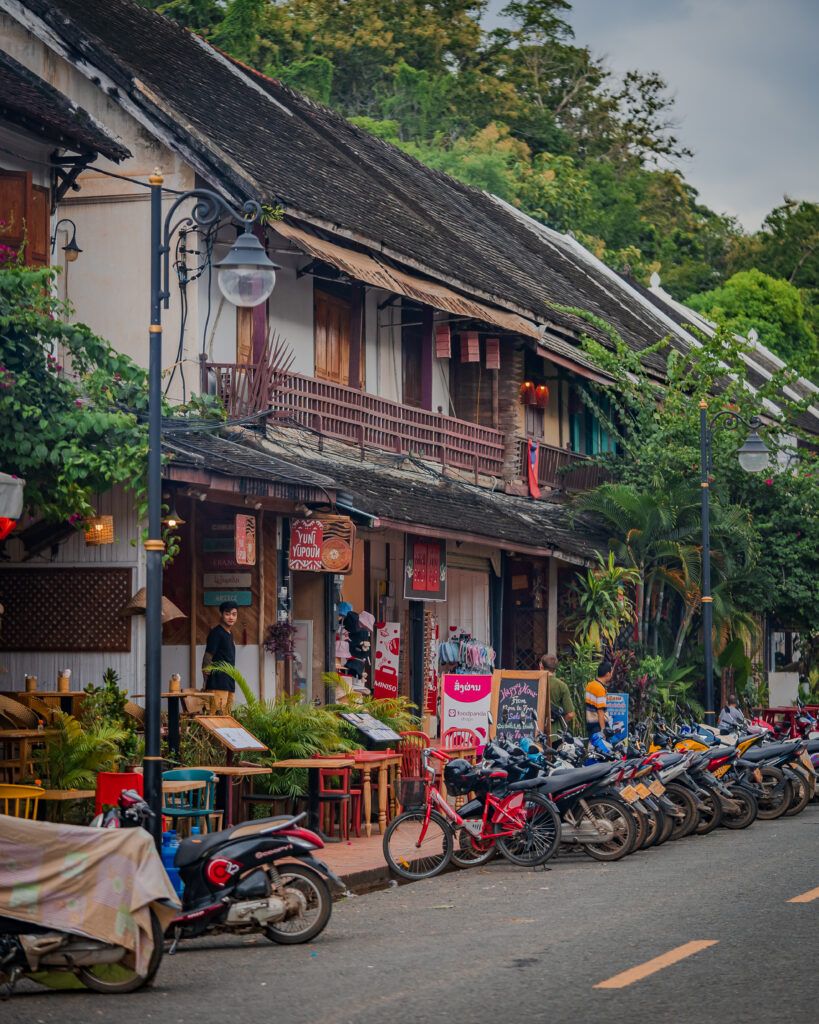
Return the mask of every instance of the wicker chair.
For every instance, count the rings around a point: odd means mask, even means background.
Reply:
[[[13,723],[12,727],[22,729],[36,729],[38,725],[38,717],[36,712],[20,702],[9,697],[0,695],[0,714]]]

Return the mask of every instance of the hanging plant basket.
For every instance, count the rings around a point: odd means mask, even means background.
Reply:
[[[295,652],[294,643],[296,628],[290,620],[282,620],[273,624],[268,628],[264,644],[265,650],[283,660],[291,660]]]

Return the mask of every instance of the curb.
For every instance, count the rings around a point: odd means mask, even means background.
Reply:
[[[393,879],[389,867],[385,865],[353,872],[349,874],[340,876],[347,887],[347,891],[357,895],[361,895],[384,887]],[[343,892],[339,898],[343,898]]]

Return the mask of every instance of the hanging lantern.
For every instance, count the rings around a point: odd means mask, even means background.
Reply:
[[[544,409],[548,406],[549,398],[550,394],[548,386],[541,384],[536,387],[535,392],[535,403],[539,408]]]
[[[436,357],[440,359],[447,359],[451,358],[451,328],[449,322],[442,322],[435,325],[435,341]]]
[[[492,370],[500,370],[500,339],[497,337],[488,337],[485,342],[486,360],[486,368]]]
[[[460,354],[462,363],[475,362],[480,362],[480,353],[479,334],[475,331],[468,331],[460,335]]]
[[[7,538],[17,524],[17,520],[7,517],[0,517],[0,543]]]
[[[536,401],[534,384],[530,381],[525,381],[521,384],[519,393],[521,403],[525,405],[534,405]]]
[[[103,515],[90,518],[86,520],[85,529],[85,542],[87,546],[99,546],[107,544],[112,544],[114,541],[114,520],[112,515]]]
[[[4,540],[11,533],[22,514],[23,508],[23,494],[25,481],[15,476],[0,472],[0,541]]]

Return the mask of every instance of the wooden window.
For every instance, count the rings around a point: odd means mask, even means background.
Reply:
[[[417,304],[402,300],[401,308],[402,388],[402,403],[418,408],[429,408],[425,400],[430,389],[425,386],[424,373],[426,361],[424,357],[425,337],[425,320],[423,308]]]
[[[363,354],[360,341],[362,335],[363,309],[360,292],[356,292],[350,299],[316,288],[313,297],[313,334],[315,341],[315,376],[322,380],[357,388],[363,385]]]
[[[24,261],[27,265],[46,266],[50,263],[50,194],[47,188],[33,185],[31,172],[21,171],[0,171],[0,243],[17,251],[22,248]]]
[[[526,436],[539,440],[544,438],[544,410],[537,406],[526,405],[525,408],[525,428]]]

